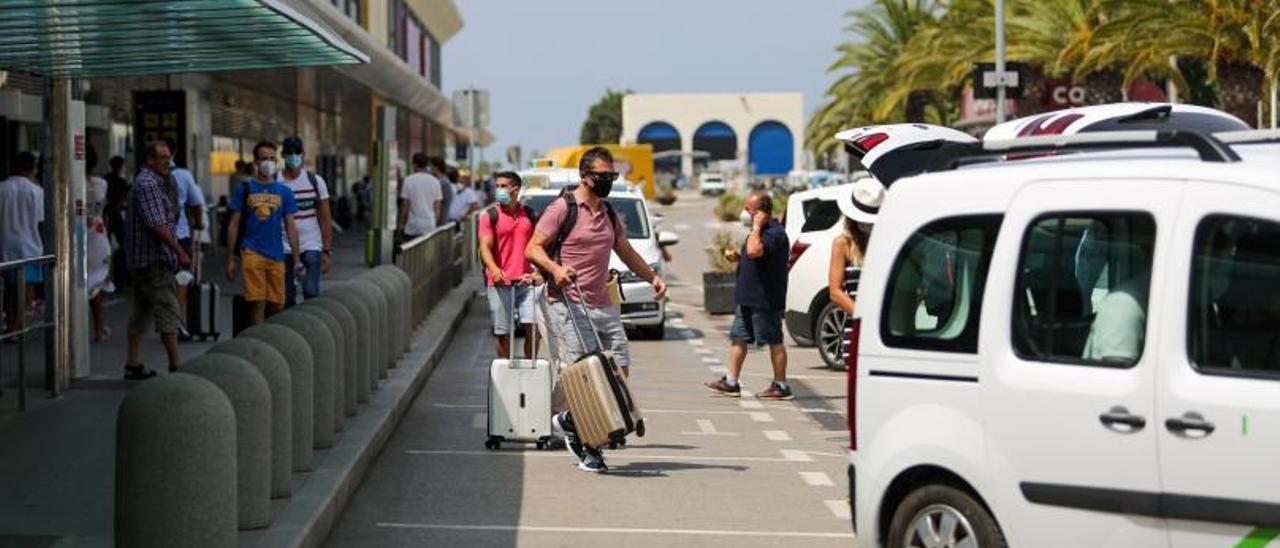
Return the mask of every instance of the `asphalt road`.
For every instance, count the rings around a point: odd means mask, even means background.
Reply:
[[[646,416],[648,436],[631,439],[627,448],[606,452],[610,473],[601,475],[578,471],[567,452],[508,445],[496,453],[484,450],[487,367],[493,356],[486,306],[474,306],[443,362],[425,387],[327,540],[329,546],[790,546],[847,546],[852,543],[845,477],[844,374],[825,370],[814,348],[791,348],[790,377],[797,399],[787,402],[762,402],[746,395],[740,400],[710,395],[701,384],[723,373],[730,316],[709,316],[701,310],[701,273],[706,264],[704,249],[718,229],[737,229],[711,220],[711,201],[685,194],[674,207],[654,206],[664,216],[663,229],[677,231],[683,237],[674,255],[670,315],[664,341],[633,341],[633,388]],[[765,353],[751,353],[742,380],[749,393],[765,388],[771,376]]]

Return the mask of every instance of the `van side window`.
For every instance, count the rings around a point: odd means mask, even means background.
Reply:
[[[1203,372],[1280,378],[1280,224],[1255,219],[1219,215],[1206,218],[1199,225],[1195,238],[1188,313],[1188,350],[1192,363]]]
[[[982,301],[988,270],[1002,219],[1001,215],[983,215],[943,219],[926,225],[911,236],[900,252],[892,269],[880,335],[888,346],[915,349],[976,354]]]
[[[1145,212],[1056,214],[1040,217],[1027,229],[1023,239],[1014,302],[1012,334],[1014,350],[1024,359],[1035,361],[1124,367],[1133,366],[1141,357],[1145,341],[1146,313],[1155,236],[1155,219]]]
[[[803,209],[805,217],[805,221],[801,229],[802,233],[826,230],[830,228],[843,218],[836,201],[813,198],[803,202]]]

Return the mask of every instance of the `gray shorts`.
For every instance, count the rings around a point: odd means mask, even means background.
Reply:
[[[535,320],[534,315],[534,291],[528,287],[514,287],[514,302],[512,287],[502,287],[488,286],[487,295],[491,318],[492,331],[495,336],[507,336],[511,331],[512,309],[514,303],[516,321],[522,324],[533,324]]]
[[[129,319],[129,331],[133,333],[144,333],[153,321],[157,332],[163,334],[177,333],[183,322],[179,315],[176,291],[175,271],[172,267],[161,264],[154,264],[147,267],[131,271],[133,298],[133,304]]]
[[[583,316],[581,305],[574,303],[572,316],[565,301],[549,303],[548,310],[547,326],[552,343],[550,347],[554,348],[558,355],[554,357],[564,364],[572,363],[577,358],[591,351],[598,350],[596,340],[587,321]],[[610,353],[619,367],[630,367],[630,362],[628,341],[618,308],[611,306],[602,308],[587,307],[589,317],[599,334],[604,351]],[[576,333],[570,322],[571,317],[579,327]]]

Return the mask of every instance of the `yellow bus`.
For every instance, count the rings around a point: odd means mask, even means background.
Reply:
[[[615,168],[621,175],[623,179],[641,189],[646,198],[653,198],[655,189],[653,150],[652,145],[648,144],[622,145],[614,144],[601,145],[612,152],[615,159]],[[587,150],[598,145],[581,145],[551,149],[544,158],[533,161],[540,167],[557,167],[577,169],[582,156]]]

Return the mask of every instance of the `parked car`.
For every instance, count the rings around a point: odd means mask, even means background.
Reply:
[[[1185,104],[1130,102],[1125,102],[1073,108],[1028,116],[993,126],[983,136],[983,140],[1001,140],[1046,135],[1062,135],[1106,131],[1168,129],[1193,130],[1206,133],[1213,133],[1244,130],[1250,129],[1247,124],[1231,114],[1207,107]]]
[[[726,182],[724,176],[717,172],[706,172],[699,175],[699,187],[702,195],[719,195],[726,193]]]
[[[902,123],[859,127],[838,132],[835,138],[845,143],[845,150],[854,161],[888,187],[900,178],[920,173],[930,167],[937,156],[978,141],[976,137],[955,129],[923,123]]]
[[[843,217],[837,204],[840,198],[848,199],[852,183],[797,192],[789,197],[785,228],[791,245],[789,259],[788,287],[784,316],[787,329],[795,343],[802,346],[818,346],[824,362],[828,367],[838,367],[843,365],[839,345],[844,316],[838,308],[831,304],[828,294],[827,269],[832,242],[843,231]],[[861,177],[870,177],[866,172],[861,172]]]
[[[673,232],[659,232],[652,218],[646,201],[638,189],[628,186],[615,189],[607,199],[627,229],[627,238],[633,247],[660,276],[666,277],[667,267],[662,258],[662,247],[677,245],[680,236]],[[621,287],[624,299],[620,307],[624,325],[635,329],[643,338],[660,339],[664,338],[666,304],[665,300],[656,300],[652,286],[630,271],[617,255],[613,253],[610,266],[621,273]],[[539,214],[560,194],[560,190],[544,189],[527,189],[521,193],[521,201]]]
[[[856,348],[849,361],[850,491],[858,546],[1200,547],[1266,544],[1280,525],[1280,475],[1274,472],[1280,448],[1280,187],[1274,182],[1279,162],[1262,159],[1239,162],[1225,145],[1210,137],[1149,131],[1108,136],[1051,136],[987,142],[970,150],[998,159],[902,179],[889,191],[870,242],[860,288]],[[1113,147],[1192,144],[1196,154],[1172,156],[1141,147],[1125,154],[1082,152],[1102,141]],[[1042,155],[1075,150],[1071,156]]]

